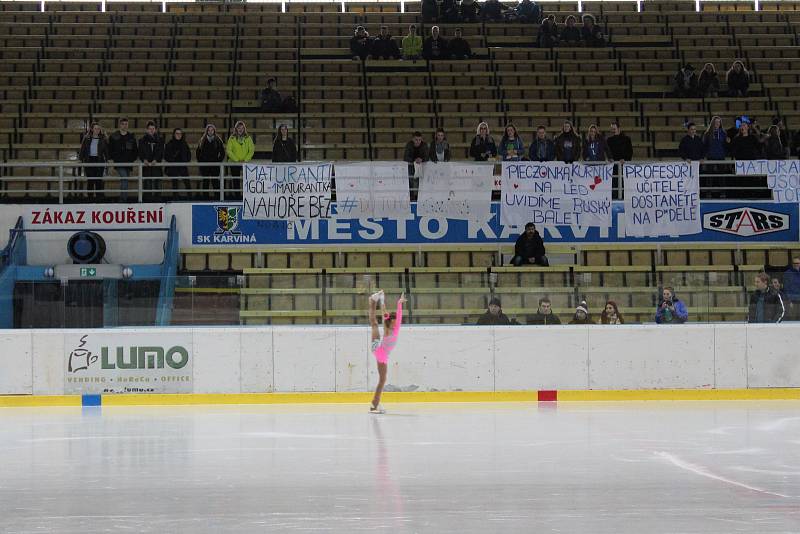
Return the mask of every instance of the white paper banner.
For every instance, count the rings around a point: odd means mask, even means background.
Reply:
[[[735,162],[737,175],[766,175],[769,186],[773,193],[773,202],[800,202],[800,161],[796,160],[743,160]]]
[[[476,220],[485,221],[491,216],[491,198],[493,186],[493,164],[457,163],[444,163],[426,163],[422,165],[422,174],[419,184],[417,215],[428,217],[443,217],[451,219]]]
[[[299,163],[297,164],[244,165],[244,176],[243,219],[276,220],[325,219],[330,218],[332,163]]]
[[[403,219],[408,217],[411,211],[408,169],[408,164],[404,162],[360,162],[358,163],[337,163],[335,167],[337,218],[348,219],[375,218],[388,218]]]
[[[558,162],[504,162],[502,167],[501,190],[501,224],[520,227],[529,222],[544,225],[566,225],[584,227],[610,227],[612,223],[612,208],[611,197],[613,164],[588,165],[580,163],[569,164]]]
[[[625,163],[623,167],[624,185],[626,235],[640,237],[675,236],[695,234],[702,232],[702,221],[700,212],[699,185],[699,162],[685,162]]]
[[[72,333],[64,335],[65,394],[138,393],[190,393],[193,389],[193,371],[192,332],[109,332],[99,333]]]

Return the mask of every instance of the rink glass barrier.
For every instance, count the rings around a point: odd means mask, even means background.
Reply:
[[[260,274],[202,275],[179,276],[174,279],[175,292],[172,300],[159,299],[162,283],[174,281],[125,279],[80,279],[41,281],[18,281],[13,291],[13,308],[15,328],[92,328],[125,326],[320,325],[369,325],[368,296],[379,288],[385,291],[387,312],[395,311],[397,298],[404,292],[408,300],[403,319],[406,324],[476,325],[493,297],[500,300],[502,311],[513,323],[529,324],[540,306],[540,299],[548,299],[553,314],[565,325],[576,317],[576,309],[584,301],[591,321],[598,324],[607,301],[614,301],[626,324],[653,324],[664,286],[673,287],[677,298],[688,308],[688,323],[746,322],[749,294],[754,288],[754,272],[718,270],[655,271],[634,266],[611,271],[579,272],[579,267],[558,266],[552,267],[432,268],[276,269]],[[168,313],[159,315],[159,306],[168,307]]]

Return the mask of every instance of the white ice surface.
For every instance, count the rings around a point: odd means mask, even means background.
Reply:
[[[800,402],[768,402],[436,404],[388,404],[386,416],[370,415],[362,405],[186,407],[48,408],[0,409],[0,532],[119,532],[188,533],[318,531],[341,532],[388,531],[394,532],[657,533],[800,533]]]

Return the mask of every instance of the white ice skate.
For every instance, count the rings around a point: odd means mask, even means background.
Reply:
[[[370,413],[375,414],[386,414],[385,410],[380,404],[376,407],[370,406]]]
[[[369,299],[377,304],[381,303],[381,306],[384,302],[384,294],[383,290],[377,292],[372,294],[369,298]]]

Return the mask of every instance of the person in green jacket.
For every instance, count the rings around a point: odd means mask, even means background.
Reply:
[[[421,37],[417,35],[417,28],[415,24],[409,25],[409,34],[402,39],[402,51],[403,59],[412,60],[419,59],[422,53],[423,47],[423,41]]]
[[[251,136],[247,134],[246,126],[243,121],[238,121],[235,125],[232,134],[229,138],[226,145],[226,152],[229,163],[245,163],[251,161],[254,155],[255,150],[254,143]],[[241,191],[241,181],[239,178],[242,172],[242,166],[235,165],[229,167],[231,176],[235,178],[231,179],[230,189],[235,192]]]

